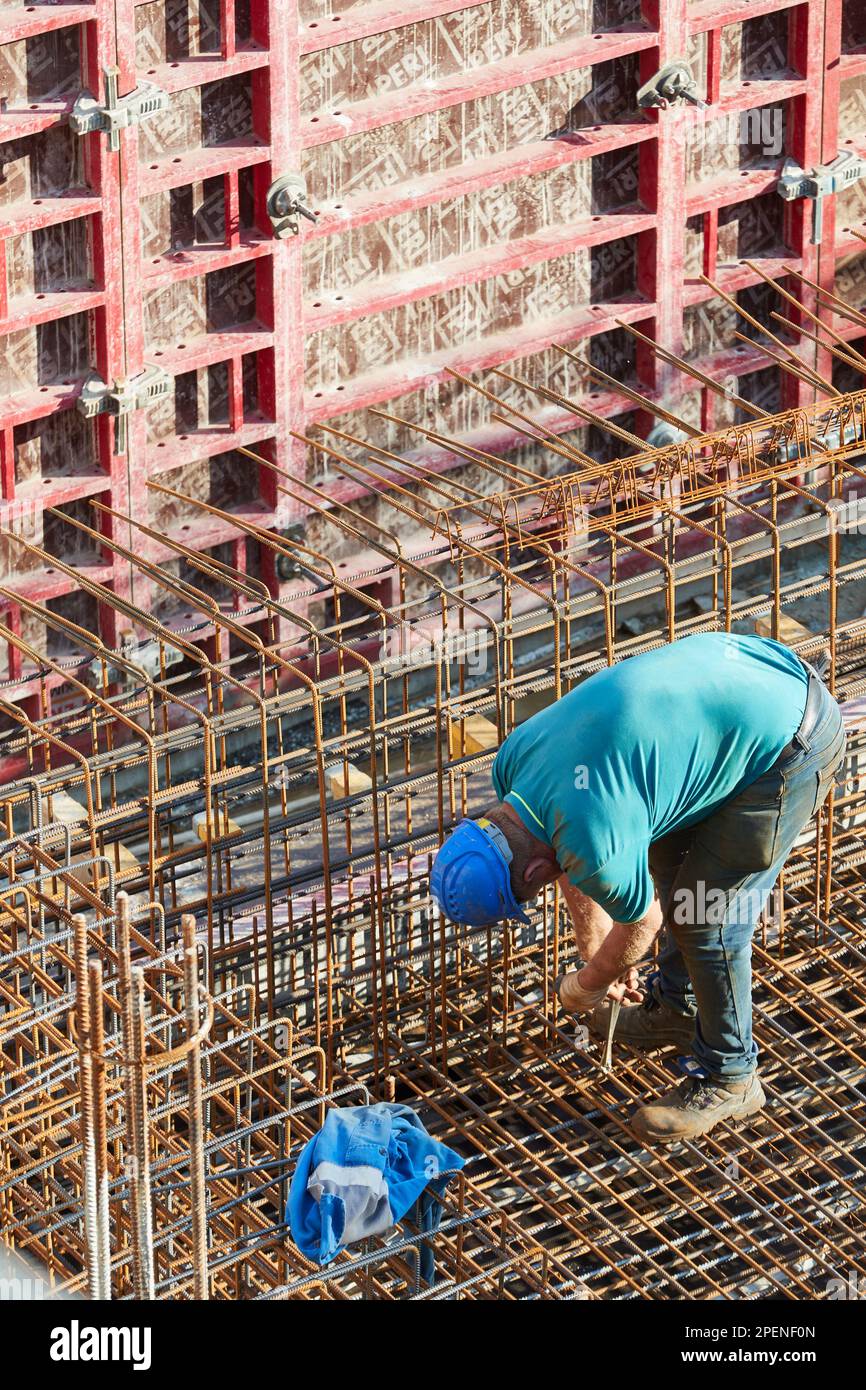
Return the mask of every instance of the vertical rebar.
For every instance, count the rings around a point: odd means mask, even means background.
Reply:
[[[209,1293],[205,1161],[204,1152],[201,1053],[200,1043],[196,1042],[187,1053],[188,1114],[192,1210],[193,1282],[194,1298],[207,1301]],[[198,964],[194,917],[184,913],[182,920],[186,1031],[188,1040],[197,1034],[199,1026],[199,993]]]
[[[133,1198],[134,1241],[133,1246],[136,1297],[149,1300],[155,1298],[153,1238],[149,1154],[149,1126],[147,1104],[145,999],[144,971],[137,967],[132,969],[129,995],[131,1031],[127,1040],[128,1070],[132,1124],[131,1183]]]
[[[89,962],[90,1025],[93,1096],[97,1222],[97,1245],[98,1299],[111,1300],[111,1269],[107,1124],[105,1071],[105,1038],[102,964],[97,958]]]
[[[97,1121],[93,1079],[93,1062],[90,1017],[90,1000],[87,963],[87,931],[85,918],[78,913],[73,919],[74,951],[76,982],[76,1023],[79,1059],[80,1122],[82,1146],[82,1178],[86,1264],[88,1295],[91,1299],[100,1299],[96,1140]]]
[[[123,1075],[126,1133],[126,1169],[130,1187],[134,1294],[138,1299],[152,1299],[155,1293],[150,1188],[145,1053],[144,975],[140,968],[133,969],[131,962],[130,907],[127,893],[121,892],[117,894],[118,968],[124,1054]]]

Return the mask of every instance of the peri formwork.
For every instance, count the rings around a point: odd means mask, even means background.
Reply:
[[[238,452],[241,446],[364,507],[365,484],[333,478],[293,435],[328,420],[412,456],[433,472],[464,466],[452,452],[417,442],[405,423],[431,423],[519,460],[527,441],[447,374],[509,363],[520,377],[588,396],[594,410],[646,433],[650,418],[614,387],[598,390],[580,367],[551,356],[551,340],[572,344],[598,366],[658,397],[683,396],[665,364],[627,339],[615,320],[631,324],[769,410],[809,400],[813,391],[779,371],[758,342],[737,343],[731,314],[699,277],[704,272],[748,309],[778,305],[759,270],[783,276],[786,265],[831,290],[838,280],[856,299],[866,257],[848,227],[863,224],[863,186],[825,200],[823,243],[812,246],[809,202],[782,203],[774,189],[786,154],[807,166],[866,144],[864,32],[856,3],[690,3],[683,0],[548,0],[543,4],[374,3],[299,5],[293,0],[93,2],[5,6],[0,12],[2,329],[5,353],[0,458],[4,524],[122,591],[144,583],[123,559],[73,524],[92,517],[111,539],[124,527],[94,499],[264,578],[274,595],[288,583],[232,517],[279,528],[309,520],[307,504],[277,491],[270,470]],[[113,152],[104,133],[74,134],[69,118],[82,91],[106,100],[106,74],[116,67],[121,97],[147,81],[167,95],[154,119],[121,131]],[[3,543],[8,587],[81,621],[105,617],[58,569]],[[108,414],[85,420],[77,405],[90,372],[112,386],[135,379],[150,365],[168,373],[168,395],[131,415],[121,441]],[[672,56],[687,56],[709,111],[638,111],[636,88]],[[277,241],[264,206],[273,179],[303,173],[318,222]],[[6,690],[34,711],[39,686],[60,687],[6,646]],[[729,406],[695,383],[676,408],[706,429],[726,424]],[[606,441],[566,408],[546,411],[544,423],[602,455]],[[221,507],[225,518],[205,517],[145,485],[152,479]],[[799,283],[804,304],[849,340],[863,333]],[[135,538],[151,560],[184,573],[160,540]],[[835,370],[827,350],[803,338],[803,351],[825,377]],[[395,406],[399,420],[358,420],[368,405]],[[27,634],[27,614],[7,600],[8,625]],[[538,405],[516,385],[510,398],[535,413]],[[163,616],[182,627],[187,613],[178,605]]]

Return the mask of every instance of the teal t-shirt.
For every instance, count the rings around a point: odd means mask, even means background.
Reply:
[[[798,728],[805,709],[808,675],[795,653],[771,639],[725,634],[699,634],[627,660],[596,674],[515,729],[498,749],[491,774],[497,796],[513,805],[529,829],[554,848],[559,864],[573,884],[620,922],[633,922],[646,914],[655,895],[648,864],[648,847],[661,837],[702,820],[769,770]]]

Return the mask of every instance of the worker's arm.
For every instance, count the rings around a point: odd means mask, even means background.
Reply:
[[[570,912],[577,950],[582,959],[588,962],[594,960],[600,953],[612,930],[616,930],[612,918],[601,906],[574,886],[566,875],[562,875],[557,881]],[[638,973],[635,968],[625,967],[615,977],[617,982],[609,991],[610,995],[637,1003],[642,997],[639,987]]]
[[[603,908],[573,885],[567,875],[563,875],[556,881],[568,907],[572,921],[575,943],[579,954],[584,961],[590,961],[602,945],[613,925],[613,920]]]
[[[644,958],[661,930],[662,914],[657,898],[644,917],[632,923],[625,924],[614,923],[589,961],[579,973],[576,983],[582,991],[591,992],[611,986],[634,968]],[[616,991],[608,990],[611,997]]]

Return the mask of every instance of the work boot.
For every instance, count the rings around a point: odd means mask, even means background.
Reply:
[[[685,1077],[656,1101],[637,1109],[631,1119],[630,1129],[642,1142],[667,1144],[686,1139],[695,1139],[707,1133],[722,1120],[740,1120],[756,1113],[764,1106],[766,1098],[756,1072],[742,1080],[726,1081],[693,1075]]]
[[[693,1016],[679,1013],[657,997],[651,987],[640,1005],[622,1005],[614,1032],[614,1039],[642,1050],[652,1050],[668,1044],[675,1044],[685,1053],[690,1053],[694,1039],[695,1020]],[[589,1022],[590,1029],[602,1038],[607,1037],[610,1002],[605,1000],[593,1010]]]

